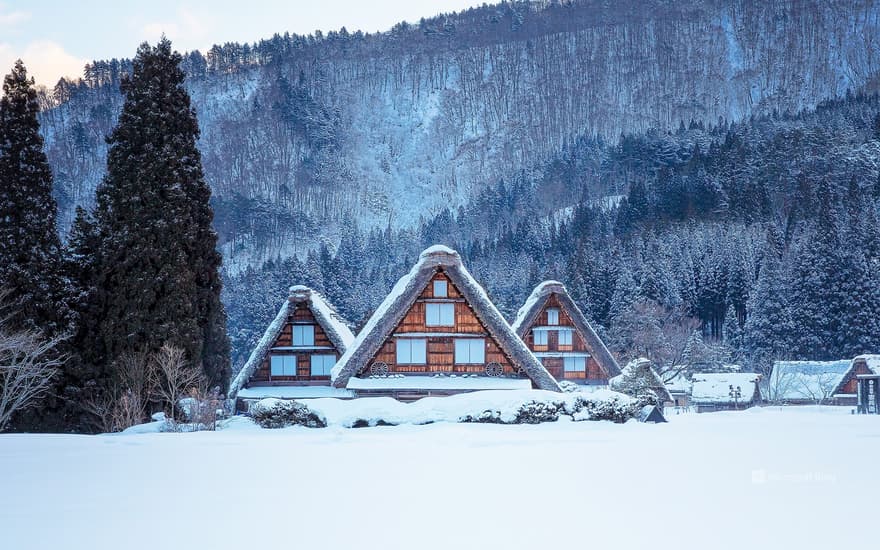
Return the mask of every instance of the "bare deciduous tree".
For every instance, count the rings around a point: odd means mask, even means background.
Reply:
[[[172,422],[178,418],[178,407],[181,397],[204,384],[201,370],[194,368],[186,361],[184,349],[166,344],[153,356],[152,362],[153,367],[150,372],[152,389],[154,396],[163,401],[168,410],[167,419]]]
[[[14,413],[34,406],[50,392],[52,380],[56,374],[58,369],[66,359],[57,353],[57,347],[64,337],[46,338],[38,331],[12,331],[0,324],[0,432],[5,428]]]

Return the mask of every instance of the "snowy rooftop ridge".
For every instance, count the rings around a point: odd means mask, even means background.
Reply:
[[[463,265],[457,251],[442,245],[433,245],[420,254],[419,259],[407,274],[400,278],[386,297],[371,316],[364,327],[331,371],[331,383],[337,387],[345,387],[349,380],[363,370],[385,340],[392,332],[440,266],[473,308],[477,316],[511,359],[515,366],[524,370],[540,389],[562,391],[556,381],[515,333],[483,289]]]
[[[526,317],[539,301],[553,293],[568,293],[563,283],[555,280],[547,280],[538,284],[518,311],[515,319],[511,326],[517,333],[522,335],[519,329],[522,327]]]
[[[850,369],[852,361],[848,360],[838,360],[836,361],[775,361],[767,385],[767,398],[773,401],[812,401],[819,402],[830,397],[833,391],[840,383]]]
[[[853,360],[854,364],[857,361],[864,361],[869,370],[870,370],[875,374],[880,374],[880,354],[863,354],[855,357]]]
[[[354,336],[345,321],[320,293],[308,287],[301,285],[290,286],[290,297],[284,301],[275,317],[266,330],[245,364],[232,381],[227,396],[231,399],[235,398],[259,366],[286,323],[290,310],[290,303],[307,303],[317,322],[325,332],[333,345],[341,353],[345,352],[354,340]]]
[[[751,403],[754,399],[760,375],[756,373],[697,373],[693,375],[692,400],[696,404],[729,403],[737,402],[742,404]],[[741,396],[735,400],[730,396],[730,386],[740,387]]]

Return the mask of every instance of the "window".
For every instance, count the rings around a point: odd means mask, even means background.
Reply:
[[[396,342],[396,360],[398,364],[426,364],[426,340],[422,339],[398,339]]]
[[[336,356],[331,354],[329,355],[311,355],[311,376],[326,376],[330,374],[330,371],[336,362]]]
[[[564,372],[586,372],[586,357],[564,357]]]
[[[569,329],[562,329],[558,331],[559,338],[559,342],[558,342],[560,346],[571,346],[573,338],[573,330]]]
[[[273,355],[270,359],[270,376],[297,376],[297,363],[296,356],[290,355]]]
[[[539,346],[544,346],[548,345],[548,330],[533,330],[534,345]]]
[[[454,303],[426,303],[426,326],[454,326]]]
[[[293,346],[314,346],[314,325],[293,325]]]
[[[547,321],[548,325],[559,325],[559,309],[555,308],[547,308]]]
[[[455,339],[455,364],[481,364],[485,362],[485,339]]]
[[[433,296],[436,298],[443,298],[448,297],[448,288],[447,281],[443,280],[435,280],[433,283]]]

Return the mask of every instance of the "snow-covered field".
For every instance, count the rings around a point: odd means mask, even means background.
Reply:
[[[133,434],[106,436],[0,435],[0,549],[24,549],[361,548],[509,548],[715,548],[871,548],[873,542],[860,538],[875,526],[880,494],[880,417],[852,416],[848,408],[807,407],[671,416],[667,425],[572,422],[517,426],[441,423],[424,426],[263,430],[238,417],[225,431],[188,434]]]

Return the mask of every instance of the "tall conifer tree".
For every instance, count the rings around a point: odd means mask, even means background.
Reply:
[[[128,352],[152,352],[167,342],[183,348],[193,365],[202,367],[210,382],[225,388],[229,373],[229,346],[225,327],[226,315],[220,300],[221,283],[219,273],[221,258],[216,249],[217,236],[212,228],[213,212],[196,141],[199,135],[197,119],[185,87],[180,54],[172,51],[170,41],[164,38],[155,46],[141,45],[133,62],[133,74],[121,84],[125,100],[116,129],[108,139],[107,174],[97,192],[96,222],[100,248],[95,284],[99,306],[97,345],[106,363]]]
[[[44,151],[37,118],[39,108],[33,78],[29,78],[24,64],[19,59],[3,82],[4,97],[0,101],[0,287],[8,292],[13,324],[21,328],[42,330],[47,333],[57,332],[64,329],[64,310],[57,305],[58,298],[61,294],[60,261],[60,243],[56,228],[57,205],[52,195],[52,174]]]

